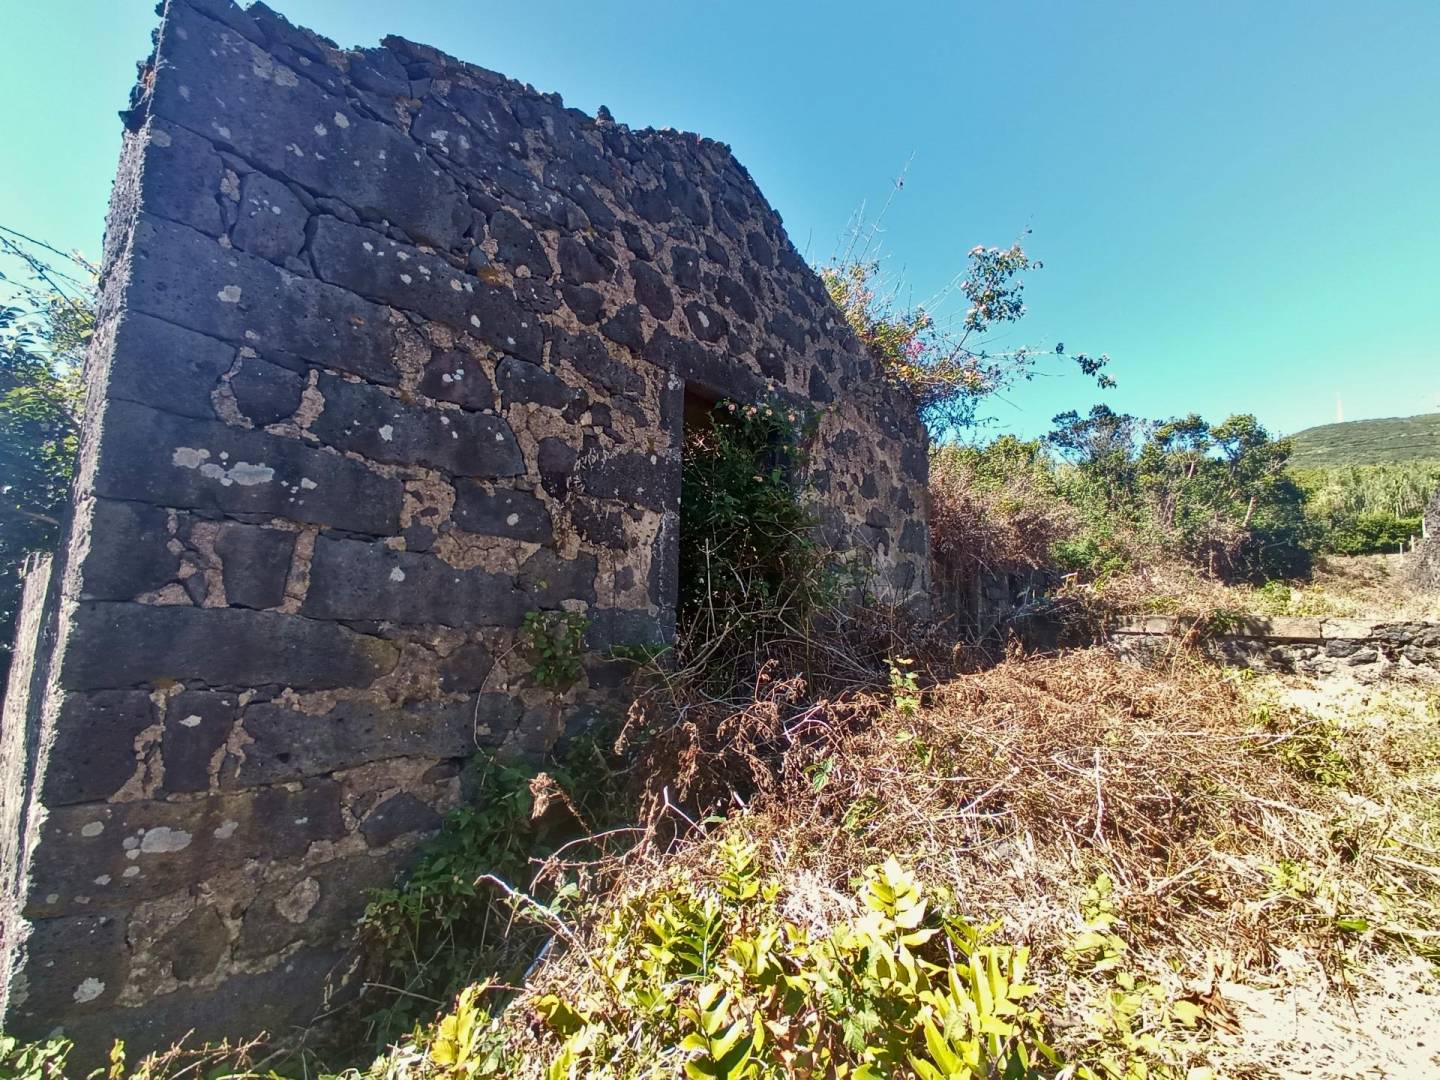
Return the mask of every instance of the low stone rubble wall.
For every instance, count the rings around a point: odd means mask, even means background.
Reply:
[[[1209,655],[1227,664],[1249,668],[1326,675],[1349,670],[1360,676],[1370,676],[1392,666],[1429,667],[1440,670],[1440,623],[1411,621],[1380,621],[1340,618],[1246,616],[1222,628],[1203,627],[1195,620],[1169,616],[1132,616],[1119,619],[1108,633],[1109,646],[1125,656],[1140,656],[1162,645],[1189,636]]]

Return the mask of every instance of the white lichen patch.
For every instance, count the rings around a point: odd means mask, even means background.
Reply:
[[[177,852],[189,846],[193,838],[191,834],[182,829],[177,829],[166,826],[157,826],[146,831],[141,839],[139,851],[145,854],[160,854]]]
[[[221,302],[234,304],[240,301],[242,294],[242,288],[236,285],[232,284],[225,286],[217,292],[217,297]]]
[[[93,977],[87,977],[76,988],[72,998],[78,1003],[84,1004],[96,999],[104,993],[106,985],[103,981]]]
[[[80,832],[81,836],[91,838],[98,836],[104,831],[105,825],[103,821],[92,821],[81,827]]]
[[[403,582],[406,577],[404,570],[397,566],[390,571],[389,576],[389,580],[396,583]]]

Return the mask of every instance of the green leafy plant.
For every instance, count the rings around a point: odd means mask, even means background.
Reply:
[[[0,1034],[0,1080],[62,1080],[65,1076],[65,1064],[74,1045],[67,1039],[57,1037],[41,1042],[24,1043],[12,1036]]]
[[[564,611],[530,611],[524,617],[520,631],[532,665],[532,675],[538,685],[560,692],[566,690],[578,680],[583,673],[582,659],[583,641],[589,622],[583,615]]]

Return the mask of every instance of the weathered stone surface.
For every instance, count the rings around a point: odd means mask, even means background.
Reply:
[[[487,490],[474,482],[460,482],[456,488],[456,499],[453,517],[455,524],[468,531],[526,541],[548,543],[552,537],[552,525],[550,515],[544,504],[532,495],[510,489]]]
[[[62,671],[62,684],[69,690],[124,688],[195,679],[213,686],[255,686],[273,684],[312,689],[367,685],[395,665],[395,648],[382,640],[354,633],[344,627],[295,616],[234,609],[207,609],[115,603],[84,603],[74,613],[74,639]]]
[[[262,957],[300,941],[330,941],[352,931],[370,891],[391,885],[403,864],[403,854],[388,853],[335,859],[268,884],[246,910],[236,947],[237,955],[243,958]]]
[[[167,64],[160,69],[154,87],[154,108],[159,115],[233,150],[271,175],[281,175],[311,190],[329,193],[362,212],[386,216],[417,238],[451,248],[468,222],[467,204],[450,179],[431,165],[423,151],[396,129],[359,115],[343,98],[332,97],[241,35],[207,24],[180,5],[174,11],[164,43]]]
[[[357,293],[424,316],[471,334],[495,348],[536,362],[542,358],[543,336],[535,316],[520,306],[511,290],[490,283],[480,276],[460,271],[444,260],[366,229],[331,218],[320,218],[310,242],[310,257],[321,279]]]
[[[246,252],[224,247],[200,233],[181,225],[142,216],[135,226],[135,254],[127,298],[130,308],[237,345],[249,345],[268,357],[289,354],[386,384],[399,381],[393,360],[394,342],[386,310],[334,285],[296,275]]]
[[[678,455],[670,450],[650,454],[627,452],[592,457],[580,462],[578,472],[584,492],[595,497],[627,501],[656,510],[679,509],[680,464]]]
[[[296,372],[254,357],[248,357],[241,361],[229,384],[240,413],[259,428],[291,417],[300,406],[306,383],[304,378]]]
[[[167,412],[203,419],[215,419],[211,395],[220,383],[221,376],[231,368],[237,352],[235,346],[133,310],[124,313],[118,326],[111,361],[109,397],[150,405],[162,405]]]
[[[923,607],[927,566],[924,434],[908,405],[884,383],[742,167],[712,141],[590,120],[547,95],[394,37],[377,49],[345,51],[258,3],[244,11],[225,0],[168,0],[155,54],[132,100],[112,207],[74,514],[51,601],[33,589],[17,671],[1,740],[7,762],[45,761],[37,736],[54,737],[47,772],[0,789],[0,937],[23,937],[22,909],[45,929],[0,972],[4,1029],[43,1035],[60,1022],[79,1038],[78,1068],[101,1064],[115,1034],[137,1054],[198,1028],[198,1038],[288,1030],[313,1016],[326,974],[353,971],[333,946],[347,939],[367,886],[384,883],[459,794],[462,763],[478,746],[537,756],[625,706],[625,665],[606,658],[615,644],[662,644],[673,635],[679,560],[680,460],[687,400],[829,404],[810,452],[822,536],[873,559],[875,592]],[[526,677],[516,630],[526,612],[565,609],[588,619],[584,674],[559,708]],[[1308,665],[1423,663],[1440,643],[1396,623],[1328,658],[1324,642],[1264,645]],[[79,968],[54,961],[96,913],[108,922]]]
[[[505,477],[521,474],[525,467],[513,432],[502,418],[464,410],[427,408],[389,395],[379,388],[326,375],[320,378],[319,389],[326,405],[310,429],[327,444],[379,461],[432,466],[460,476]]]
[[[165,720],[161,748],[164,770],[163,786],[167,792],[192,792],[209,790],[212,770],[218,765],[217,754],[230,737],[238,712],[239,695],[232,692],[184,691],[169,699],[165,707]]]
[[[440,815],[433,809],[409,793],[399,793],[384,801],[367,815],[358,827],[371,847],[382,847],[403,836],[414,833],[433,833],[441,823]]]
[[[401,757],[434,758],[464,757],[495,741],[477,734],[477,720],[499,732],[513,724],[519,715],[519,704],[507,694],[487,693],[478,704],[474,698],[394,707],[355,701],[340,701],[322,715],[305,715],[277,702],[252,704],[245,709],[241,727],[247,739],[240,752],[229,755],[219,771],[222,787],[241,788],[326,774],[340,768]],[[475,680],[466,678],[464,690]]]
[[[315,546],[309,594],[302,610],[309,618],[388,621],[413,624],[518,626],[524,611],[524,599],[511,576],[480,570],[460,570],[431,555],[392,550],[381,544],[320,537]]]
[[[56,727],[56,737],[51,749],[51,764],[45,776],[42,796],[48,807],[106,799],[121,790],[138,770],[136,742],[145,731],[158,723],[158,712],[145,691],[102,691],[97,693],[73,694],[65,699]]]
[[[81,596],[87,599],[125,600],[160,589],[178,576],[180,558],[168,548],[170,537],[167,511],[147,504],[97,499],[93,507],[90,528],[93,535],[103,540],[103,546],[94,546],[84,564]]]
[[[304,206],[288,187],[261,173],[249,173],[242,182],[237,218],[231,237],[236,247],[274,262],[282,262],[288,257],[298,255],[305,244],[305,226],[308,216]]]
[[[230,943],[228,930],[213,906],[205,905],[194,910],[162,939],[155,948],[155,955],[168,966],[170,975],[183,982],[205,976],[213,972],[222,957],[228,952]]]
[[[451,402],[469,409],[483,410],[494,407],[494,396],[491,381],[483,367],[470,354],[452,350],[436,355],[426,366],[424,376],[419,386],[420,393],[435,400]]]
[[[296,537],[295,532],[229,523],[220,528],[216,536],[215,549],[222,562],[222,572],[226,598],[230,605],[260,609],[277,607],[282,603]]]
[[[281,512],[294,519],[375,534],[391,534],[398,530],[402,488],[397,480],[383,477],[359,463],[311,447],[297,440],[245,431],[220,424],[175,417],[126,402],[110,402],[104,420],[108,448],[95,477],[96,493],[119,499],[140,499],[157,505],[249,513]]]
[[[28,907],[32,916],[123,909],[142,900],[170,893],[249,858],[282,859],[302,855],[311,843],[344,835],[339,786],[330,780],[315,780],[294,791],[276,787],[181,802],[142,801],[58,807],[45,821],[33,871]]]
[[[534,364],[507,356],[498,366],[497,379],[502,397],[502,406],[507,409],[514,403],[521,402],[538,404],[552,408],[561,409],[584,397],[583,391],[571,386],[558,376]]]

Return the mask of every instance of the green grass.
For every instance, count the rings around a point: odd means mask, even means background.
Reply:
[[[1290,464],[1302,468],[1310,468],[1407,462],[1426,460],[1440,460],[1440,412],[1407,417],[1389,418],[1322,425],[1306,429],[1291,436],[1295,448]]]

